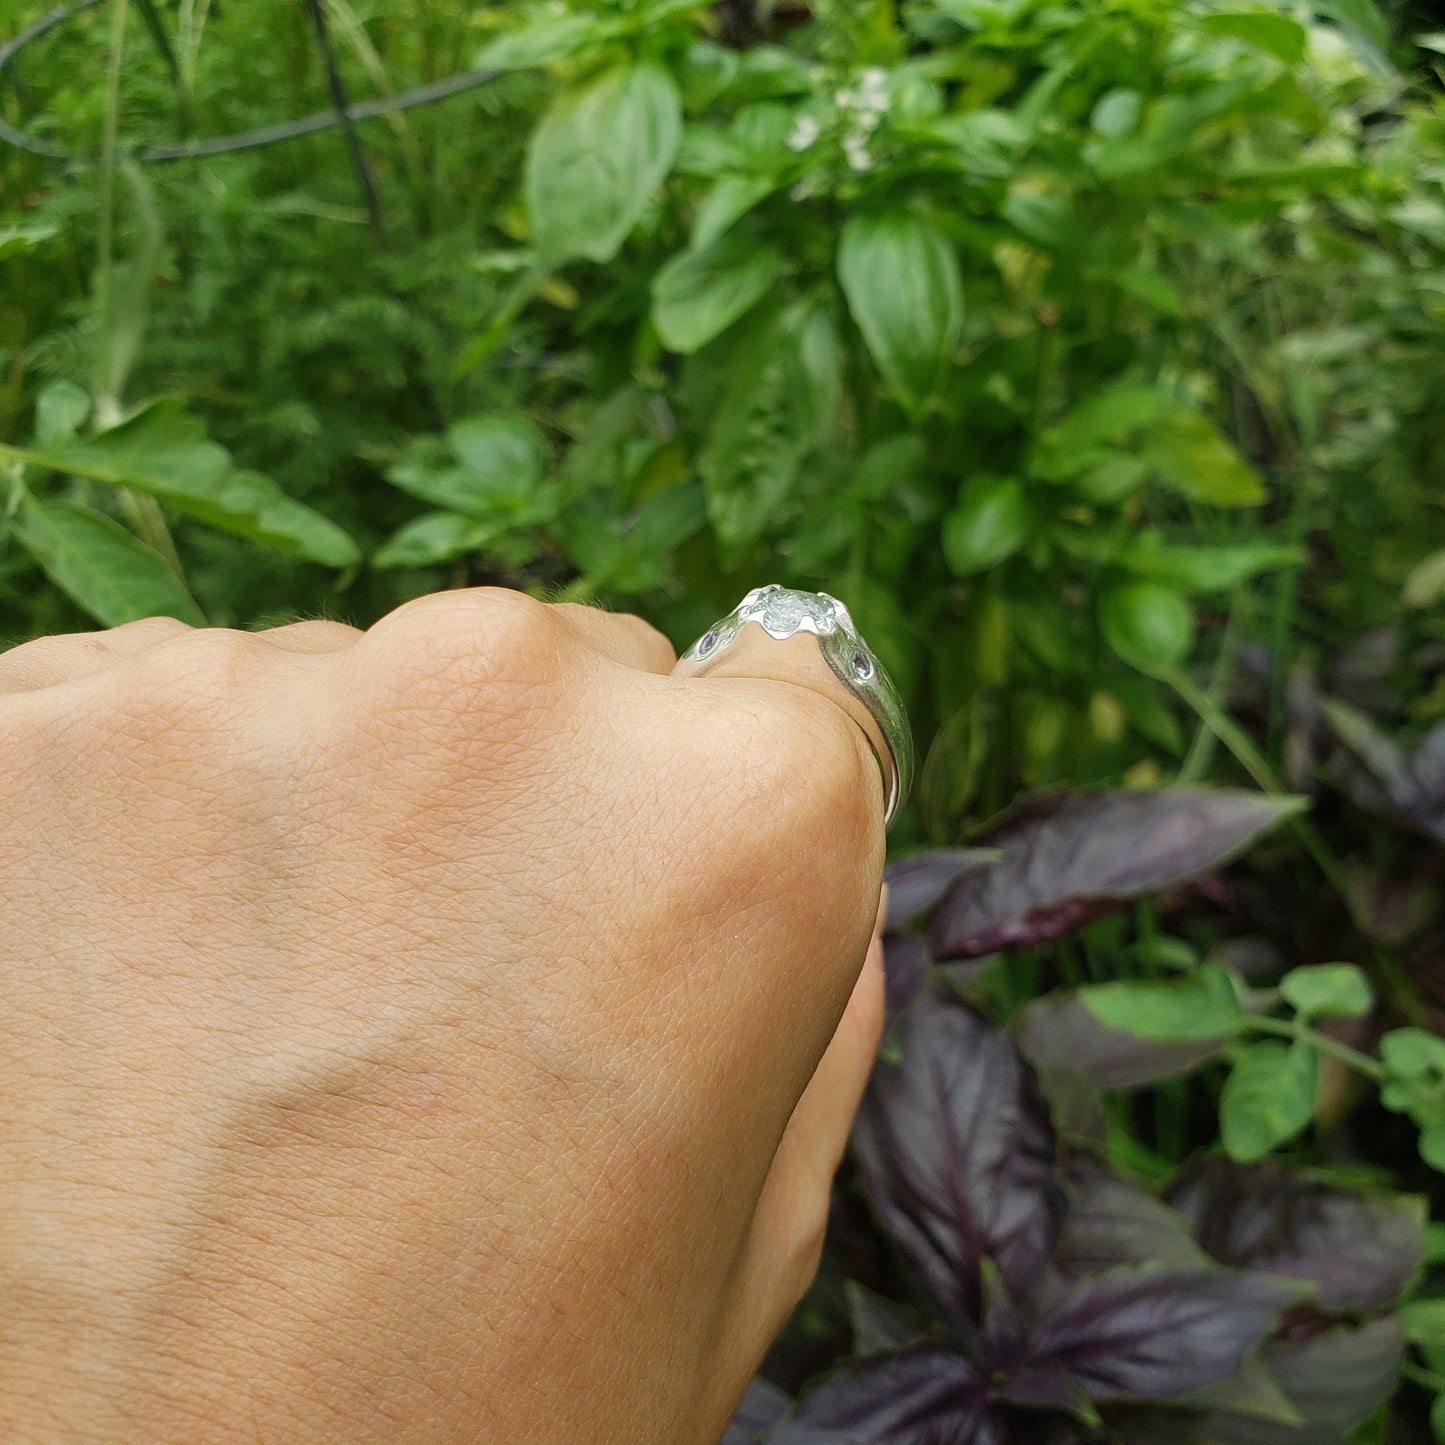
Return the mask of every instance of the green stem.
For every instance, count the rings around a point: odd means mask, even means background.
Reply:
[[[95,282],[98,332],[101,337],[107,336],[113,323],[113,266],[112,261],[115,165],[118,138],[119,96],[128,0],[113,0],[111,33],[107,71],[106,102],[98,181],[98,203],[99,213],[97,266]],[[95,360],[93,393],[98,403],[109,396],[111,379],[105,373],[108,350],[98,343]]]
[[[1256,1031],[1307,1042],[1313,1047],[1372,1079],[1377,1084],[1382,1083],[1386,1076],[1384,1067],[1379,1061],[1317,1030],[1301,1024],[1280,1019],[1258,1016],[1247,1020],[1245,1026]]]
[[[1406,1362],[1401,1368],[1402,1377],[1436,1394],[1445,1394],[1445,1375]]]

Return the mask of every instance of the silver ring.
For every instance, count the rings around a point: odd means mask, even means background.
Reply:
[[[888,756],[880,759],[885,775],[885,825],[891,821],[909,792],[913,768],[913,746],[911,732],[900,696],[878,660],[859,633],[845,605],[828,594],[792,590],[773,584],[751,590],[734,610],[703,633],[679,659],[690,675],[700,675],[734,643],[745,626],[755,624],[777,641],[805,632],[817,637],[821,654],[835,678],[869,710],[884,740]]]

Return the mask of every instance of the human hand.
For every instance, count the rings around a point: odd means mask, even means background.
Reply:
[[[717,1439],[757,1362],[817,1267],[829,1187],[882,1027],[882,971],[873,926],[882,868],[882,793],[865,735],[824,688],[792,674],[783,650],[756,676],[673,677],[669,645],[639,620],[482,589],[420,598],[365,632],[315,621],[254,635],[151,620],[100,634],[45,638],[0,656],[0,1439],[668,1442]]]

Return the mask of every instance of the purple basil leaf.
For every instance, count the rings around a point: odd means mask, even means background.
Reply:
[[[804,1394],[795,1413],[769,1435],[767,1445],[947,1445],[1002,1445],[1005,1437],[988,1406],[985,1385],[975,1368],[959,1353],[934,1345],[922,1345],[899,1352],[869,1356],[849,1361]]]
[[[1040,1276],[1063,1215],[1063,1195],[1054,1176],[1054,1139],[1046,1108],[1032,1075],[1006,1033],[935,985],[903,1016],[898,1027],[901,1063],[879,1060],[859,1114],[853,1140],[863,1182],[878,1216],[913,1259],[949,1321],[962,1330],[980,1317],[982,1261],[993,1260],[1011,1291],[1022,1297]]]
[[[1300,800],[1236,790],[1178,789],[1151,792],[1119,790],[1058,794],[1027,800],[973,842],[1003,851],[1001,862],[964,875],[952,886],[934,916],[930,935],[935,958],[941,962],[1047,941],[1134,898],[1168,888],[1214,870],[1251,844],[1258,836],[1300,809]]]
[[[752,1381],[720,1445],[754,1445],[768,1429],[784,1416],[793,1402],[785,1392],[759,1376]]]
[[[1169,1191],[1169,1203],[1186,1217],[1202,1248],[1221,1263],[1315,1283],[1314,1305],[1335,1314],[1382,1308],[1394,1301],[1412,1280],[1423,1261],[1425,1201],[1412,1196],[1377,1195],[1345,1188],[1277,1164],[1237,1165],[1223,1159],[1210,1159],[1186,1171]]]
[[[1064,1177],[1069,1206],[1051,1262],[1059,1274],[1071,1280],[1129,1265],[1156,1264],[1170,1269],[1193,1270],[1209,1268],[1209,1259],[1190,1237],[1188,1220],[1132,1182],[1113,1175],[1099,1163],[1081,1156],[1070,1161]]]
[[[912,933],[887,934],[884,940],[885,962],[885,1010],[888,1021],[896,1018],[924,986],[928,979],[929,965],[926,941],[919,935]]]
[[[1404,1355],[1403,1336],[1397,1319],[1388,1316],[1357,1327],[1341,1325],[1304,1339],[1273,1342],[1263,1353],[1262,1360],[1303,1418],[1300,1426],[1290,1426],[1229,1413],[1212,1415],[1207,1438],[1219,1445],[1343,1445],[1358,1426],[1371,1417],[1393,1391]]]
[[[995,1399],[1030,1409],[1051,1410],[1072,1414],[1088,1421],[1097,1421],[1097,1415],[1083,1386],[1069,1370],[1056,1367],[1026,1368],[1008,1378],[992,1392]]]
[[[965,873],[998,861],[998,853],[987,849],[962,848],[926,851],[887,866],[885,876],[889,891],[889,931],[899,931],[920,915],[933,908],[957,879]]]
[[[854,1352],[860,1355],[904,1348],[928,1337],[928,1325],[910,1308],[883,1296],[854,1281],[848,1281],[846,1289]]]
[[[1147,1039],[1110,1028],[1071,991],[1059,991],[1029,1003],[1018,1015],[1013,1025],[1020,1047],[1039,1070],[1046,1072],[1060,1071],[1083,1076],[1103,1089],[1132,1089],[1186,1073],[1215,1056],[1227,1040],[1164,1041]]]
[[[1279,1312],[1298,1297],[1288,1284],[1262,1276],[1222,1271],[1141,1270],[1129,1268],[1081,1280],[1064,1294],[1035,1329],[1029,1347],[1034,1366],[1055,1366],[1072,1372],[1095,1402],[1173,1397],[1232,1374],[1272,1327]]]
[[[1427,735],[1412,756],[1362,712],[1336,700],[1320,698],[1320,714],[1336,746],[1320,768],[1325,778],[1363,809],[1419,831],[1439,841],[1445,841],[1445,761],[1445,739],[1440,724]]]

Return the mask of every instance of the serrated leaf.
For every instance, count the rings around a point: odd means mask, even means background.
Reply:
[[[854,216],[844,227],[838,250],[838,275],[852,315],[889,390],[914,418],[923,416],[941,386],[963,324],[962,277],[954,247],[932,227],[906,211]]]
[[[554,265],[579,256],[600,263],[612,260],[672,167],[681,135],[681,103],[673,78],[659,65],[647,61],[618,66],[561,95],[543,118],[529,145],[526,167],[526,191],[535,244],[543,259]]]
[[[1327,1018],[1358,1018],[1369,1012],[1373,1005],[1373,993],[1367,978],[1358,966],[1346,962],[1296,968],[1285,975],[1279,986],[1282,997],[1302,1015]]]
[[[14,534],[50,579],[69,597],[107,627],[151,616],[171,616],[196,626],[206,626],[206,618],[167,562],[109,517],[82,506],[59,500],[41,501],[24,494],[13,522]]]
[[[0,447],[0,457],[9,456],[33,466],[74,475],[150,496],[206,524],[333,567],[348,567],[360,560],[360,552],[351,538],[330,520],[288,496],[270,478],[235,468],[228,452],[207,437],[201,423],[186,414],[178,401],[166,399],[152,402],[113,427],[86,438],[72,438],[30,448]]]
[[[1240,1051],[1222,1092],[1220,1110],[1221,1139],[1228,1154],[1237,1162],[1251,1162],[1260,1159],[1307,1127],[1313,1116],[1318,1096],[1318,1055],[1311,1045],[1268,1041],[1252,1044]]]
[[[1230,1376],[1267,1335],[1280,1312],[1298,1296],[1289,1285],[1261,1276],[1213,1270],[1179,1271],[1127,1268],[1084,1279],[1072,1286],[1033,1330],[1027,1348],[1029,1361],[1065,1368],[1096,1403],[1173,1397]]]
[[[995,1264],[1010,1290],[1021,1296],[1039,1279],[1062,1221],[1064,1200],[1054,1177],[1054,1140],[1047,1110],[1028,1069],[1008,1035],[940,989],[920,995],[898,1020],[899,1063],[879,1062],[854,1128],[854,1146],[864,1187],[881,1220],[914,1260],[947,1318],[960,1327],[980,1314],[984,1261]]]
[[[687,250],[672,258],[654,276],[652,318],[660,337],[670,349],[686,354],[696,351],[732,324],[764,296],[783,272],[783,254],[774,246],[731,231],[700,250]]]

